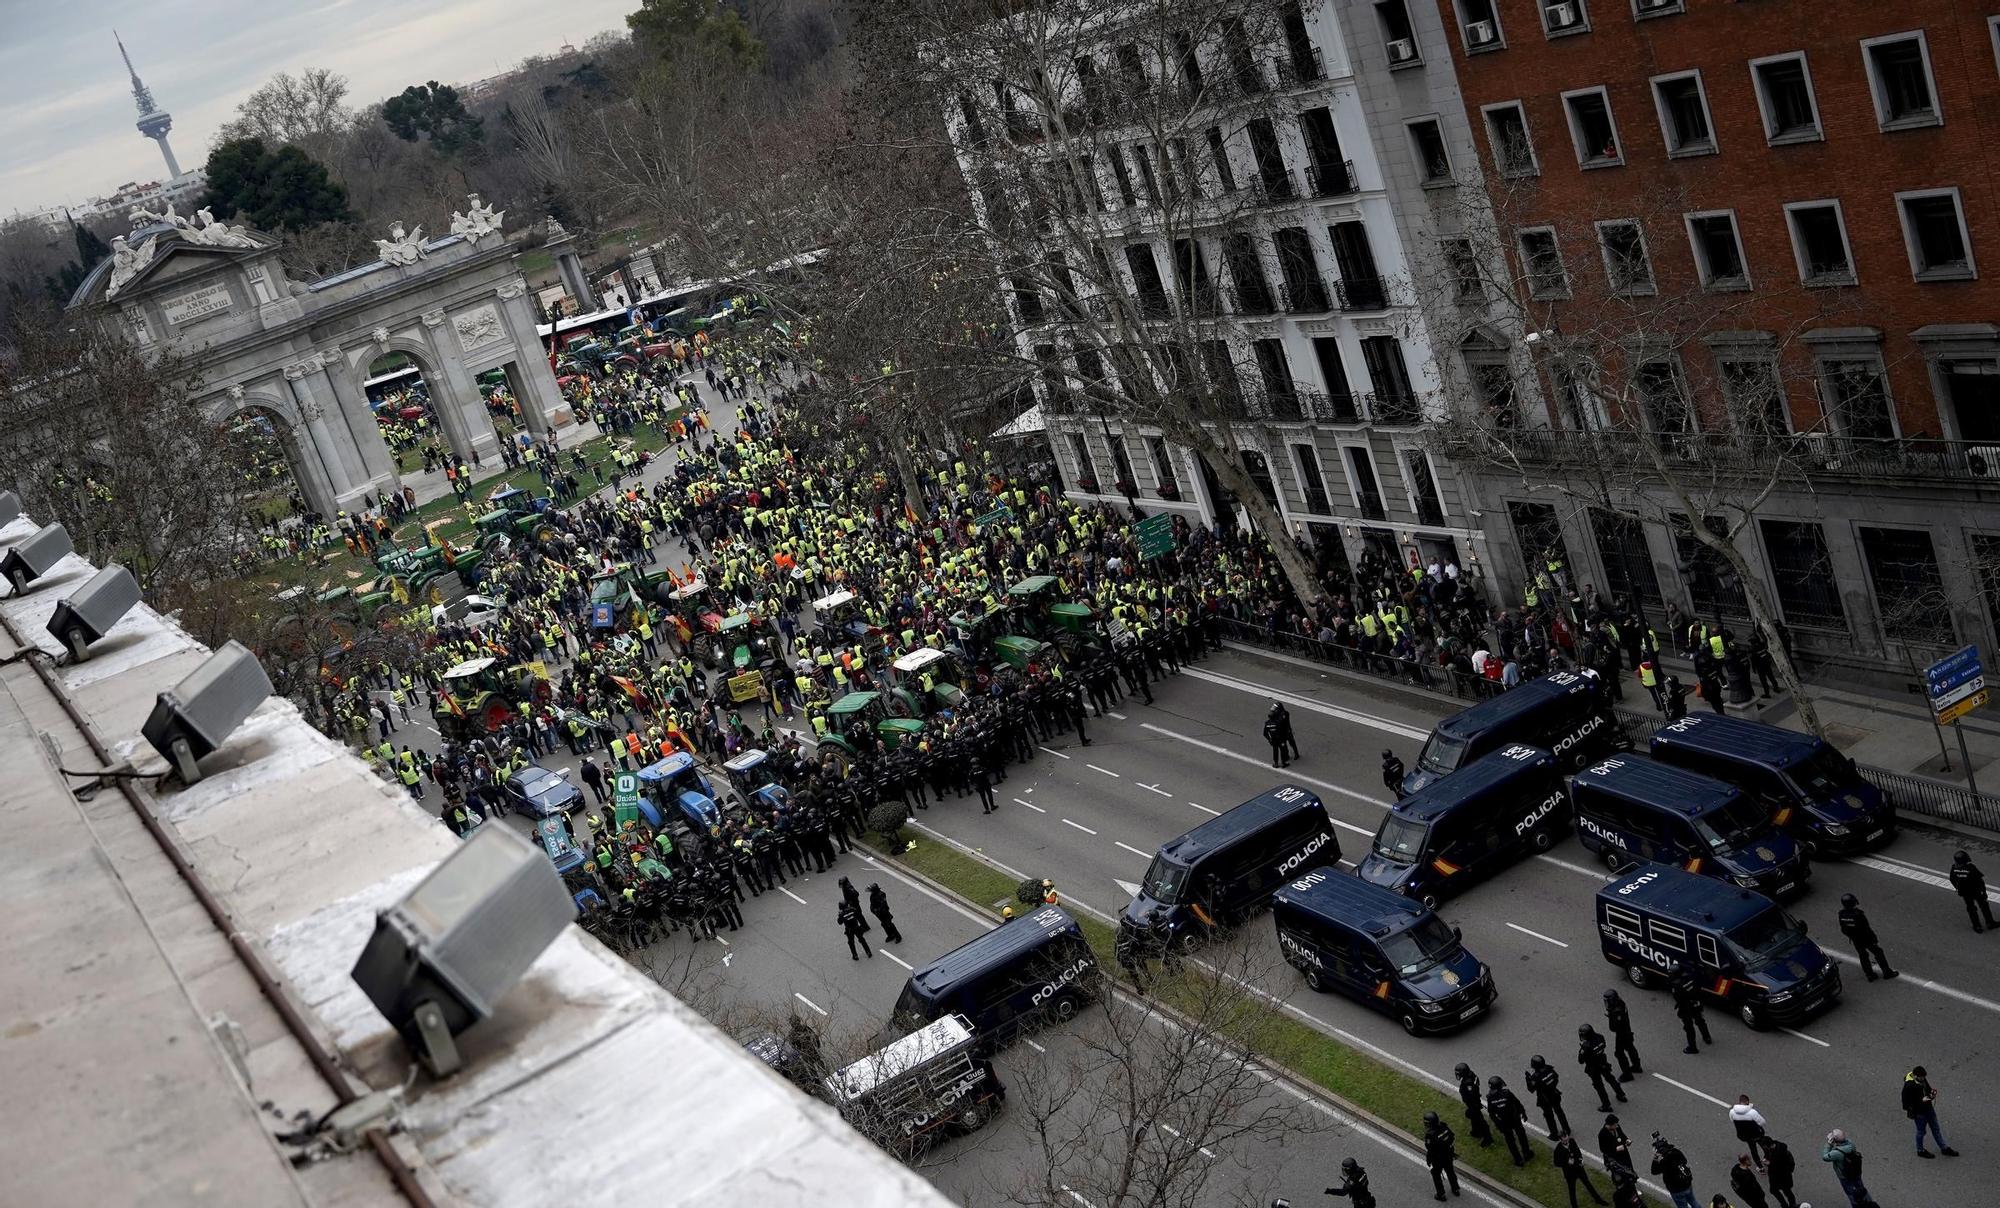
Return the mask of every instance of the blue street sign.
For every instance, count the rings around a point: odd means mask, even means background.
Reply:
[[[1976,646],[1968,646],[1925,668],[1926,693],[1933,698],[1943,696],[1953,688],[1982,676],[1984,672],[1979,650]]]

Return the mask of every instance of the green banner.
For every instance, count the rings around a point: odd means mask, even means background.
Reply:
[[[636,774],[621,772],[615,777],[614,798],[614,817],[617,829],[622,829],[625,823],[639,820],[639,780]]]

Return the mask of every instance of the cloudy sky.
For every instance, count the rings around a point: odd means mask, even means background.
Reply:
[[[0,217],[107,194],[125,182],[158,179],[165,169],[155,146],[134,129],[137,113],[111,31],[116,28],[158,104],[174,116],[171,142],[184,170],[203,163],[215,132],[244,96],[277,72],[326,66],[348,77],[351,103],[366,104],[430,79],[459,84],[496,74],[532,54],[553,52],[566,41],[578,45],[599,32],[619,28],[638,0],[45,0],[0,0],[0,195]]]

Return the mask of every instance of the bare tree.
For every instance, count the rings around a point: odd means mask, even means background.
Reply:
[[[307,68],[296,77],[282,71],[255,90],[238,105],[236,117],[222,126],[215,137],[217,143],[237,138],[256,137],[272,148],[287,144],[296,145],[321,162],[334,167],[338,175],[342,146],[353,123],[354,113],[345,103],[350,88],[346,78],[326,68]]]

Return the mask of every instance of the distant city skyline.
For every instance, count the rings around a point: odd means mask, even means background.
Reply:
[[[349,78],[350,103],[360,108],[430,79],[462,84],[506,71],[528,56],[554,53],[565,41],[579,45],[605,31],[618,30],[640,0],[571,0],[557,7],[528,0],[451,0],[419,7],[385,0],[324,0],[295,7],[240,0],[180,0],[169,6],[141,5],[124,0],[77,0],[61,5],[30,5],[21,0],[0,0],[10,36],[0,48],[0,128],[8,132],[0,157],[0,219],[108,195],[124,184],[165,178],[160,152],[134,129],[131,87],[111,31],[115,25],[159,105],[174,115],[173,137],[184,171],[202,166],[215,135],[249,93],[276,74],[323,66]]]

